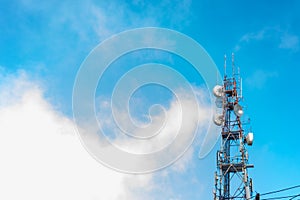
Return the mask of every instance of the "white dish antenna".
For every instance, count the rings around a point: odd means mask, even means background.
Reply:
[[[246,141],[249,146],[252,146],[254,138],[254,136],[252,132],[249,132],[246,137]]]
[[[214,121],[213,119],[214,123],[218,126],[221,126],[224,120],[224,116],[221,114],[216,114],[214,117]]]
[[[234,112],[236,116],[241,117],[244,113],[242,106],[241,106],[238,104],[237,103],[234,107]]]
[[[223,87],[219,85],[216,85],[213,89],[213,93],[215,97],[222,97],[223,95]]]

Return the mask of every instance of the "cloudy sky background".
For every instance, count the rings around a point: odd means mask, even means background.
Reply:
[[[254,181],[254,189],[261,193],[299,184],[300,179],[298,142],[300,138],[298,133],[299,71],[300,3],[296,1],[283,2],[255,1],[231,1],[231,3],[220,1],[134,1],[126,3],[122,1],[62,1],[40,2],[32,0],[9,1],[1,0],[0,23],[0,161],[0,199],[113,199],[212,199],[213,175],[215,168],[215,152],[218,145],[202,160],[197,157],[202,139],[201,130],[199,138],[180,160],[170,167],[153,174],[134,176],[113,171],[94,160],[81,145],[72,120],[72,90],[76,74],[83,60],[94,47],[109,36],[128,29],[149,26],[169,28],[179,31],[193,38],[205,48],[223,73],[223,55],[235,52],[236,64],[240,66],[244,84],[243,92],[247,106],[246,112],[252,119],[252,126],[255,136],[254,146],[249,148],[250,161],[255,164],[255,168],[249,172]],[[158,100],[172,111],[172,99],[167,91],[156,89],[152,91],[146,89],[146,94],[154,91],[158,92]],[[170,64],[178,60],[167,55],[153,53],[149,59],[140,59],[145,62],[154,59]],[[203,81],[189,70],[186,77],[204,94]],[[144,97],[146,104],[132,111],[142,120],[145,113],[143,109],[157,100],[153,98],[146,100],[142,93],[136,97]],[[206,111],[206,99],[200,95],[202,111]],[[202,123],[207,120],[202,112]],[[136,105],[142,104],[136,100]]]

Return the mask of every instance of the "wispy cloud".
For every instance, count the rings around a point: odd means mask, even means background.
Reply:
[[[260,70],[256,70],[253,74],[248,77],[246,77],[245,83],[250,87],[256,89],[260,89],[264,88],[266,84],[269,80],[270,79],[277,78],[279,76],[278,72],[274,71],[269,71],[258,69]]]
[[[193,111],[197,108],[193,101],[190,100],[191,96],[189,94],[181,93],[176,93],[177,97],[182,95],[180,103],[174,98],[170,103],[170,108],[166,109],[165,112],[161,112],[152,118],[151,128],[148,128],[143,131],[143,134],[148,135],[153,135],[152,130],[159,130],[159,134],[155,137],[144,140],[131,141],[121,130],[118,125],[122,125],[122,130],[132,130],[133,133],[133,135],[139,135],[140,128],[132,129],[130,118],[124,117],[119,117],[125,115],[127,116],[131,114],[119,110],[115,111],[114,115],[118,115],[118,119],[124,120],[117,125],[114,118],[109,110],[111,110],[110,103],[105,101],[98,102],[98,104],[104,106],[99,108],[99,119],[104,119],[106,120],[102,123],[103,129],[109,131],[108,133],[118,137],[113,142],[130,152],[146,153],[153,152],[164,147],[174,140],[180,129],[184,128],[183,131],[186,139],[191,138],[197,129],[196,127],[199,126],[199,134],[203,134],[207,127],[206,125],[209,120],[210,112],[210,107],[202,101],[198,106],[200,111],[197,116],[197,112]],[[188,121],[182,120],[182,109],[189,111],[187,116],[183,116],[189,119]],[[157,127],[162,125],[161,121],[165,122],[161,128]],[[173,153],[176,153],[175,149]]]
[[[196,115],[195,106],[190,99],[192,97],[188,94],[182,93],[176,93],[177,96],[181,95],[183,97],[179,105],[176,99],[174,99],[170,102],[170,106],[165,110],[165,116],[162,112],[152,118],[157,119],[152,121],[151,126],[162,125],[155,120],[166,122],[156,137],[145,140],[135,140],[128,137],[116,127],[112,114],[108,111],[111,110],[110,103],[106,100],[99,98],[96,104],[100,105],[98,113],[98,118],[102,126],[102,130],[109,131],[104,134],[115,135],[111,140],[113,144],[114,144],[128,152],[142,153],[143,154],[158,151],[169,145],[174,141],[174,137],[178,135],[179,127],[183,127],[180,131],[184,133],[184,137],[180,137],[184,140],[189,139],[197,130],[197,133],[194,144],[185,152],[183,156],[172,165],[164,170],[157,173],[158,176],[163,176],[162,179],[154,175],[156,181],[153,186],[158,189],[162,187],[167,187],[170,193],[164,193],[168,198],[177,196],[178,194],[185,195],[184,190],[180,191],[172,190],[182,184],[181,183],[181,179],[174,185],[171,180],[178,175],[182,174],[186,174],[184,182],[185,184],[189,183],[195,185],[201,185],[203,182],[192,183],[195,179],[197,175],[189,176],[187,175],[191,173],[190,169],[195,169],[195,165],[197,161],[199,149],[205,149],[207,153],[215,143],[215,141],[211,141],[206,143],[202,143],[202,139],[205,137],[210,118],[210,107],[207,101],[208,96],[205,89],[195,88],[197,95],[199,105],[199,115]],[[176,146],[168,153],[168,157],[173,157],[175,158],[178,152],[182,147]],[[178,112],[183,108],[188,111],[188,115],[184,115],[184,117],[190,120],[183,122],[180,118],[182,117],[182,113]],[[151,135],[151,129],[145,129],[142,134]],[[118,111],[117,115],[129,115],[129,113],[123,113],[122,111]],[[131,123],[126,120],[121,129],[128,129],[123,127]],[[133,130],[135,136],[137,134],[138,127],[137,130]],[[169,180],[168,182],[162,181],[163,178]],[[183,140],[181,144],[186,144]],[[106,120],[101,123],[102,119]],[[150,159],[149,162],[153,162]],[[159,160],[154,162],[160,162]],[[204,147],[205,145],[209,147]]]
[[[271,40],[275,43],[278,48],[294,51],[297,51],[299,48],[299,37],[296,35],[280,27],[266,27],[262,29],[261,30],[247,33],[242,36],[241,37],[238,42],[234,48],[234,51],[238,51],[244,46],[248,44],[253,42],[257,42],[267,40]]]
[[[263,30],[261,30],[257,32],[248,33],[242,36],[243,37],[239,40],[242,42],[248,42],[252,40],[260,40],[264,39],[266,31],[264,28]]]
[[[192,0],[176,1],[164,0],[159,2],[155,2],[138,0],[132,2],[118,1],[112,1],[100,2],[89,0],[82,2],[73,3],[69,1],[60,2],[60,1],[48,3],[46,2],[37,5],[34,1],[28,0],[22,0],[19,5],[26,14],[31,13],[39,13],[40,17],[45,18],[45,23],[48,27],[47,31],[63,33],[63,32],[67,32],[78,35],[80,39],[85,41],[97,36],[99,42],[114,34],[128,29],[149,26],[164,26],[164,22],[167,22],[169,28],[180,28],[189,23],[192,16],[191,9]],[[35,30],[31,27],[24,26],[23,28],[29,33],[36,34]]]
[[[299,49],[299,37],[295,35],[289,34],[285,34],[281,37],[281,41],[279,45],[279,48],[291,50],[296,51]]]
[[[234,48],[234,51],[239,51],[242,46],[250,42],[262,40],[266,37],[266,30],[265,28],[261,30],[256,32],[250,32],[245,34],[240,38],[238,42]]]

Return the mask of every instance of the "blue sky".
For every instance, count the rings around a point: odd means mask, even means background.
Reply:
[[[33,120],[39,125],[39,118],[31,118],[30,112],[25,114],[27,106],[36,106],[37,111],[49,116],[51,123],[46,123],[50,130],[66,130],[72,133],[72,91],[77,72],[82,62],[93,48],[108,37],[128,29],[152,26],[172,29],[184,33],[202,45],[223,74],[223,55],[230,57],[231,52],[235,52],[235,60],[240,69],[244,81],[243,92],[247,106],[246,112],[251,118],[255,140],[253,146],[248,148],[250,160],[256,167],[249,172],[253,179],[255,191],[263,193],[269,191],[299,184],[300,179],[298,142],[300,138],[298,131],[298,110],[297,105],[299,97],[298,83],[300,47],[300,1],[295,1],[221,1],[211,0],[191,1],[187,0],[181,1],[164,0],[160,1],[146,1],[140,0],[130,1],[64,1],[40,2],[32,0],[9,1],[1,0],[0,23],[0,93],[2,97],[0,115],[2,119],[16,119],[13,124],[19,122],[17,116],[24,114],[24,120]],[[106,186],[98,182],[95,177],[101,178],[103,174],[96,171],[104,171],[114,178],[105,197],[113,199],[109,191],[113,190],[113,183],[121,186],[116,186],[125,199],[143,198],[150,199],[207,199],[212,197],[213,181],[213,173],[215,169],[215,154],[218,144],[209,155],[200,161],[197,157],[197,143],[191,152],[186,154],[187,158],[174,167],[151,175],[139,178],[129,177],[108,170],[88,160],[89,165],[82,166],[82,170],[92,168],[96,175],[90,174],[86,179],[78,167],[81,180],[93,185]],[[179,65],[186,65],[183,61],[173,55],[144,51],[138,56],[133,54],[119,60],[119,66],[130,62],[129,66],[154,61],[174,66],[180,71]],[[137,118],[144,120],[143,108],[158,102],[168,107],[171,99],[169,92],[163,89],[144,88],[146,91],[134,94],[145,100],[146,106],[136,101],[136,110],[132,111]],[[56,199],[70,198],[69,192],[74,192],[74,197],[87,193],[95,195],[86,195],[86,199],[103,199],[96,186],[89,187],[84,185],[77,189],[84,191],[78,195],[71,188],[62,192],[58,187]],[[203,87],[203,80],[192,71],[180,69],[195,86]],[[70,173],[63,182],[67,184],[72,173],[66,171],[79,161],[71,156],[70,162],[64,160],[63,172]],[[116,63],[107,79],[115,80],[123,72],[118,70],[118,63]],[[13,134],[15,130],[0,128],[2,137],[14,141],[19,139],[4,135]],[[76,145],[65,138],[59,142],[64,152],[64,143],[79,151]],[[1,174],[6,169],[11,169],[10,173],[14,174],[22,165],[11,168],[8,163],[5,169],[0,166]],[[89,155],[82,152],[80,159],[88,159]],[[52,138],[53,145],[57,140],[61,140],[59,135]],[[112,87],[109,83],[104,89],[104,94]],[[158,98],[146,95],[156,91]],[[22,143],[15,147],[15,151],[21,151]],[[36,157],[30,157],[32,163],[36,163]],[[48,165],[42,165],[44,170],[48,172]],[[0,126],[5,127],[8,123],[0,122]],[[53,157],[57,156],[60,152],[53,152]],[[122,186],[127,180],[129,186]],[[51,158],[52,153],[45,149]],[[6,147],[1,150],[10,152]],[[20,185],[16,190],[23,190]],[[29,121],[25,124],[36,124]],[[29,133],[30,137],[38,137]],[[76,134],[70,140],[75,140]],[[0,185],[6,184],[0,180]],[[134,185],[135,181],[141,185]],[[140,186],[144,184],[148,189]],[[42,190],[48,192],[47,187]],[[64,153],[69,156],[73,153]],[[31,182],[34,188],[36,183]],[[30,126],[24,126],[31,130]],[[30,192],[25,195],[31,196]]]

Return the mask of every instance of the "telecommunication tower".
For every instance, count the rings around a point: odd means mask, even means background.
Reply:
[[[253,168],[254,166],[248,163],[248,153],[246,149],[246,145],[252,146],[253,140],[253,133],[249,130],[245,131],[244,126],[248,125],[248,122],[243,122],[242,119],[244,112],[242,104],[243,99],[242,92],[242,80],[240,77],[239,69],[235,70],[234,57],[232,53],[232,74],[229,78],[226,74],[226,55],[224,58],[224,77],[222,85],[216,85],[213,90],[214,95],[216,98],[216,103],[217,111],[214,117],[214,122],[216,125],[221,127],[221,144],[220,148],[217,152],[217,171],[215,174],[215,179],[214,200],[225,200],[242,199],[249,200],[252,195],[252,179],[248,177],[248,168]]]

